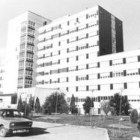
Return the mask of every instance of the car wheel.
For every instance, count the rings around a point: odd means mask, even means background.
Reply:
[[[1,126],[0,129],[0,136],[2,137],[6,137],[7,133],[6,128],[5,130],[4,126]]]

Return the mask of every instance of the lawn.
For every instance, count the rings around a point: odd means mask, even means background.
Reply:
[[[129,117],[122,116],[123,120],[119,123],[120,117],[118,116],[101,116],[77,115],[70,115],[62,114],[58,114],[56,115],[37,115],[32,119],[35,121],[51,122],[52,123],[66,124],[79,126],[83,126],[95,128],[96,127],[105,128],[108,130],[108,134],[109,134],[111,140],[132,140],[132,137],[140,137],[140,133],[137,129],[137,125],[131,123]]]

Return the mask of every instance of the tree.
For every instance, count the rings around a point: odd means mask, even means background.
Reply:
[[[35,107],[35,112],[38,113],[40,112],[40,102],[38,97],[36,98]]]
[[[86,97],[85,102],[83,105],[84,111],[85,109],[85,114],[88,113],[89,115],[90,111],[90,108],[93,107],[94,107],[93,99],[89,98],[91,97]]]
[[[57,113],[67,113],[69,108],[65,99],[65,94],[64,93],[60,93],[60,94],[57,92],[53,93],[49,96],[47,97],[46,98],[45,102],[43,106],[44,113],[47,113],[51,114],[51,112],[56,112],[57,110]]]
[[[17,108],[19,111],[24,112],[24,106],[20,95],[18,102]]]
[[[34,97],[31,96],[29,100],[29,104],[30,110],[34,110]]]
[[[138,113],[136,109],[133,109],[130,115],[130,119],[132,123],[137,123],[138,119]]]
[[[137,128],[139,132],[140,130],[140,118],[137,122]]]
[[[106,115],[106,117],[109,112],[110,110],[111,112],[110,102],[108,101],[102,101],[101,103],[101,107],[104,112]]]
[[[78,113],[78,111],[75,104],[75,98],[73,94],[72,95],[70,105],[70,110],[72,114]]]
[[[27,105],[26,101],[22,101],[21,96],[20,97],[18,101],[17,109],[25,114],[23,115],[25,116],[29,116],[30,112],[30,108],[28,104]]]
[[[115,108],[116,114],[117,115],[121,114],[120,115],[122,114],[125,115],[129,115],[129,109],[131,108],[127,98],[127,96],[122,96],[117,93],[116,93],[112,99],[110,101],[110,106]]]
[[[17,94],[13,94],[11,98],[11,103],[13,104],[17,104]]]

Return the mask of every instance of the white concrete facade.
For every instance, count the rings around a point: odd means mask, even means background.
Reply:
[[[100,23],[98,13],[98,6],[73,15],[65,17],[54,21],[50,24],[40,28],[39,31],[40,34],[38,38],[39,39],[38,50],[37,71],[38,75],[36,81],[37,79],[37,87],[44,88],[60,89],[60,91],[66,91],[69,103],[73,93],[75,97],[78,97],[77,105],[81,108],[81,112],[83,113],[82,106],[87,96],[96,97],[94,100],[95,104],[95,108],[100,108],[100,101],[109,99],[116,93],[120,93],[123,95],[128,95],[128,99],[133,107],[140,110],[140,59],[140,50],[132,51],[128,52],[116,53],[116,48],[113,48],[114,54],[99,56],[100,46],[99,41],[99,25]]]
[[[8,29],[7,48],[7,54],[5,68],[5,84],[4,93],[17,93],[17,88],[24,88],[31,87],[36,85],[36,81],[35,79],[36,75],[36,71],[33,70],[36,69],[36,58],[37,44],[38,28],[42,26],[44,22],[49,22],[51,21],[43,17],[29,11],[28,11],[9,21]]]

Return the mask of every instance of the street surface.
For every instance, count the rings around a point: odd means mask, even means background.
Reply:
[[[0,137],[0,140],[7,140],[5,139],[12,140],[109,140],[108,137],[107,133],[106,133],[105,129],[98,129],[92,128],[94,129],[89,128],[74,126],[64,125],[51,123],[41,122],[34,122],[33,127],[33,129],[31,133],[32,134],[26,135],[21,134],[9,136],[5,138]]]

